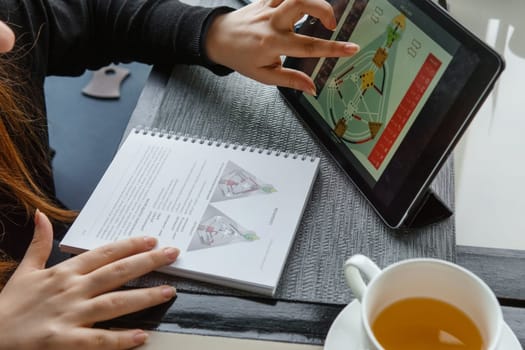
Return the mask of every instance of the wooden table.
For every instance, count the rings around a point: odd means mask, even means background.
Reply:
[[[174,302],[118,319],[110,321],[111,326],[136,327],[160,331],[223,336],[315,344],[319,345],[323,344],[330,326],[335,318],[345,305],[286,301],[263,298],[240,297],[179,292]],[[462,246],[456,246],[456,262],[472,271],[486,281],[496,294],[503,308],[504,317],[507,323],[517,336],[523,346],[525,342],[525,251],[520,251]],[[153,125],[160,105],[166,92],[166,85],[169,79],[170,67],[154,67],[131,118],[125,135],[136,125],[148,126]]]

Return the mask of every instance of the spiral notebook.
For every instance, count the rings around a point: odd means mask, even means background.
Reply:
[[[174,246],[182,250],[178,260],[160,271],[180,276],[273,296],[319,168],[319,158],[208,140],[137,128],[128,135],[86,204],[60,244],[61,250],[75,254],[118,240],[134,236],[148,235],[158,237],[159,247]]]

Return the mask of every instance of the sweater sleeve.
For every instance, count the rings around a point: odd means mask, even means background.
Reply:
[[[196,64],[206,66],[220,75],[231,71],[208,60],[203,45],[209,21],[218,14],[234,10],[226,7],[210,8],[188,5],[176,0],[0,0],[6,6],[11,6],[11,17],[17,21],[13,26],[21,40],[34,39],[34,43],[27,42],[27,46],[34,45],[36,65],[45,67],[44,75],[78,75],[83,73],[85,69],[96,69],[113,62],[125,62],[136,61],[149,64],[171,64],[175,63]]]
[[[150,64],[171,64],[175,63],[198,64],[208,67],[218,74],[226,74],[232,70],[210,62],[205,53],[203,44],[207,29],[214,16],[233,9],[225,7],[215,8],[193,7],[181,3],[177,0],[0,0],[0,19],[13,29],[17,38],[13,52],[0,57],[3,65],[7,59],[9,66],[9,79],[24,97],[31,101],[31,114],[35,119],[34,126],[42,136],[42,147],[47,147],[47,123],[45,119],[45,108],[43,88],[45,75],[80,75],[87,69],[96,69],[113,62],[139,61]],[[5,193],[0,182],[0,249],[16,259],[21,259],[33,235],[33,222],[14,199]],[[32,153],[22,150],[37,183],[52,198],[54,194],[53,178],[50,172],[51,164],[36,163]],[[59,226],[54,228],[57,235]]]

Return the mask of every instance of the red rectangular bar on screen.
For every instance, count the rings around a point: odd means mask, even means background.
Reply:
[[[442,63],[439,59],[432,54],[429,54],[395,112],[385,128],[378,141],[367,158],[375,168],[379,168],[410,117],[439,69]]]

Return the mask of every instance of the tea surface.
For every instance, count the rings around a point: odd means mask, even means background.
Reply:
[[[381,345],[387,350],[468,350],[483,350],[483,340],[480,332],[471,319],[459,309],[449,304],[435,299],[425,298],[409,298],[393,303],[380,312],[372,324],[372,331]]]

